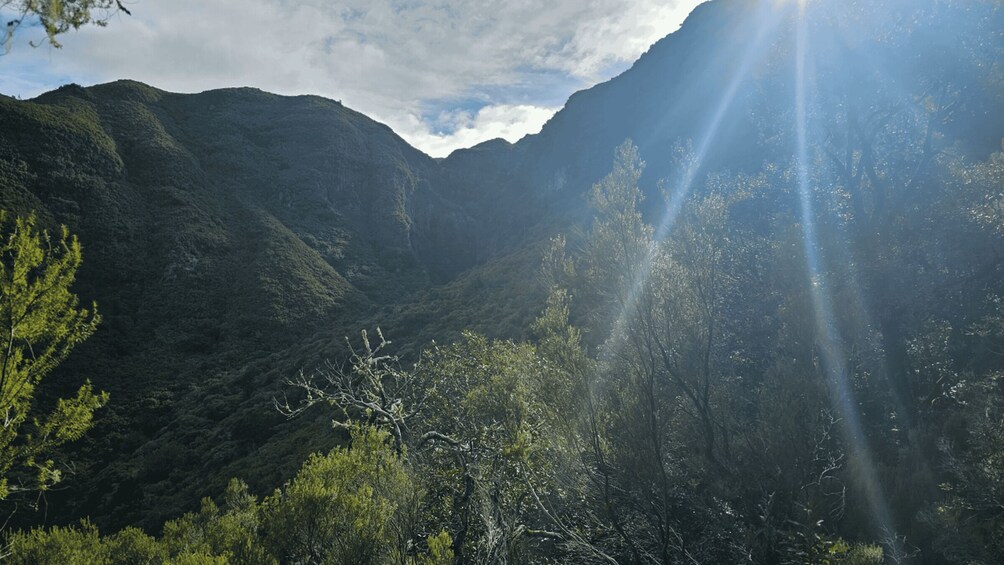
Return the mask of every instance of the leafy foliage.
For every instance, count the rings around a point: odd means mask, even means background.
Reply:
[[[54,460],[56,449],[66,443],[79,439],[92,425],[94,412],[107,402],[107,394],[94,392],[90,382],[85,383],[72,398],[59,398],[47,412],[38,409],[37,386],[67,357],[72,349],[92,334],[100,319],[95,311],[79,308],[77,297],[70,289],[81,261],[81,245],[64,227],[56,239],[37,227],[34,216],[14,218],[6,212],[0,212],[0,326],[4,335],[0,363],[0,502],[14,494],[47,490],[61,480],[61,465]]]
[[[106,26],[111,16],[118,12],[131,13],[119,0],[4,0],[0,5],[0,9],[14,16],[5,22],[5,29],[0,41],[5,51],[9,51],[16,30],[23,24],[37,22],[45,31],[48,43],[55,48],[61,47],[56,36],[86,25]]]
[[[305,464],[298,476],[280,492],[265,500],[264,526],[268,542],[283,562],[340,563],[378,563],[403,562],[411,532],[416,494],[403,460],[388,444],[388,434],[371,428],[354,428],[350,448],[340,448],[326,456],[312,456]]]
[[[293,563],[339,564],[398,563],[405,565],[445,565],[453,561],[450,536],[444,531],[428,537],[421,552],[413,544],[415,510],[418,493],[406,460],[392,448],[388,433],[369,427],[358,426],[353,429],[351,447],[336,449],[326,455],[311,455],[294,479],[260,502],[240,480],[231,481],[220,506],[205,498],[200,511],[166,523],[161,539],[154,539],[132,527],[102,538],[95,527],[86,521],[78,527],[35,530],[10,536],[8,551],[13,563],[154,563],[177,564],[243,563],[248,564]]]

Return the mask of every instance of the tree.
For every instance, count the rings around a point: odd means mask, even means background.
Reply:
[[[350,448],[337,448],[327,455],[315,454],[309,458],[295,479],[264,501],[265,540],[281,562],[302,563],[405,563],[412,532],[410,515],[415,507],[418,494],[404,459],[392,446],[390,433],[372,427],[356,426],[351,429],[352,443]]]
[[[7,558],[16,563],[162,563],[166,565],[220,565],[231,563],[254,565],[275,565],[280,563],[327,564],[348,564],[447,565],[454,562],[451,536],[442,530],[419,539],[416,517],[422,493],[406,456],[394,448],[391,433],[371,426],[350,426],[351,446],[337,448],[326,454],[313,454],[293,479],[260,502],[238,478],[231,481],[218,506],[211,498],[203,499],[201,509],[166,523],[158,540],[133,527],[105,537],[86,519],[76,526],[13,532],[8,538],[7,554],[0,553],[0,560]]]
[[[606,437],[609,453],[594,448],[592,455],[598,462],[600,493],[610,523],[620,535],[633,561],[649,555],[662,562],[697,559],[704,551],[702,545],[726,551],[727,545],[715,532],[728,530],[728,518],[714,502],[691,492],[688,483],[709,485],[730,478],[726,414],[720,407],[730,351],[742,351],[744,345],[729,334],[739,324],[736,311],[726,333],[724,312],[735,294],[737,264],[743,261],[752,238],[737,231],[730,220],[730,208],[745,198],[748,180],[722,190],[714,182],[677,203],[666,193],[666,210],[678,208],[674,222],[661,234],[644,222],[640,208],[641,192],[637,186],[644,166],[631,142],[627,142],[617,149],[612,172],[593,187],[594,222],[578,259],[582,276],[577,282],[586,304],[602,304],[601,310],[585,317],[590,323],[585,333],[603,341],[597,349],[597,375],[593,379],[605,393]],[[723,553],[704,555],[708,561],[728,561],[734,558]],[[700,517],[685,523],[677,518],[686,511]],[[716,524],[715,528],[700,528],[702,519]],[[682,163],[683,171],[694,165]]]
[[[347,366],[339,366],[329,363],[314,375],[308,376],[302,373],[294,380],[288,380],[287,384],[301,389],[306,396],[298,407],[289,406],[288,399],[275,402],[276,409],[288,417],[297,415],[316,403],[323,402],[335,407],[338,412],[333,420],[334,426],[352,430],[352,419],[364,414],[369,423],[385,427],[391,432],[395,447],[399,454],[410,440],[410,430],[425,400],[426,391],[417,384],[412,374],[401,368],[397,357],[385,354],[384,349],[390,344],[377,327],[377,335],[380,341],[373,347],[365,330],[361,332],[363,348],[359,351],[348,342],[348,347],[352,353]]]
[[[637,148],[629,139],[616,149],[613,167],[609,174],[593,186],[590,201],[595,217],[581,260],[583,279],[581,303],[590,305],[593,311],[587,316],[597,331],[597,337],[604,337],[623,328],[623,322],[617,318],[637,304],[632,299],[637,296],[637,289],[644,283],[646,263],[651,260],[651,241],[654,230],[643,221],[640,207],[645,197],[637,185],[645,166],[640,158]]]
[[[93,333],[100,319],[94,305],[90,310],[79,308],[77,296],[69,290],[82,259],[80,242],[63,227],[58,238],[52,238],[47,231],[38,229],[34,216],[13,219],[6,212],[0,212],[0,317],[0,488],[0,501],[18,493],[44,491],[60,481],[61,473],[56,462],[52,459],[54,450],[64,444],[80,438],[92,425],[94,412],[107,402],[108,394],[94,391],[89,381],[82,385],[73,397],[59,399],[42,415],[36,405],[37,388],[42,379],[64,360],[73,348]]]
[[[37,22],[45,31],[48,43],[53,47],[60,48],[57,36],[66,32],[91,24],[104,27],[113,15],[119,12],[132,13],[118,0],[0,0],[0,14],[4,14],[7,19],[4,31],[0,38],[5,53],[10,50],[16,30],[23,25]]]
[[[378,330],[379,342],[374,347],[363,331],[363,349],[355,350],[347,368],[327,366],[310,378],[304,376],[288,382],[306,394],[296,409],[281,401],[278,409],[291,417],[320,402],[335,409],[335,427],[354,430],[360,420],[383,429],[397,453],[407,457],[425,479],[422,505],[426,532],[444,529],[450,534],[450,554],[457,563],[524,562],[529,556],[559,546],[583,560],[612,561],[585,537],[563,509],[578,491],[576,473],[570,472],[568,444],[573,408],[568,402],[578,395],[576,382],[558,366],[541,356],[532,344],[489,339],[466,331],[461,342],[428,350],[413,370],[401,370],[396,357],[383,353],[389,344]],[[548,351],[575,356],[579,337],[562,326],[566,314],[557,301],[537,329],[547,335]],[[435,558],[437,544],[445,551],[444,541],[429,538],[429,559]]]

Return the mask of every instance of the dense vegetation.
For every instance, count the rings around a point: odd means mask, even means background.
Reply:
[[[53,402],[87,375],[112,395],[107,415],[91,433],[78,478],[48,505],[61,525],[36,529],[37,515],[20,513],[5,537],[14,562],[263,563],[1004,563],[1004,105],[1004,22],[1000,2],[718,2],[703,5],[684,26],[616,80],[575,96],[540,134],[514,145],[491,143],[433,162],[383,128],[333,102],[310,97],[286,99],[240,89],[180,97],[131,83],[65,88],[28,103],[0,99],[0,179],[4,206],[48,224],[68,223],[89,247],[77,292],[102,304],[103,324],[38,390],[42,402]]]

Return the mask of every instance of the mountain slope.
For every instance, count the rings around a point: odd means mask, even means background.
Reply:
[[[678,30],[657,42],[629,69],[614,79],[574,94],[540,132],[511,145],[497,140],[451,154],[444,163],[448,169],[477,170],[486,177],[504,176],[518,186],[529,186],[544,206],[582,211],[582,194],[608,171],[614,148],[630,137],[648,165],[641,182],[653,207],[660,203],[659,180],[680,181],[680,148],[698,154],[702,173],[727,169],[732,171],[755,170],[766,161],[788,161],[794,150],[793,117],[796,47],[794,1],[718,0],[699,5]],[[817,118],[849,100],[898,108],[902,112],[917,112],[937,98],[955,96],[952,110],[938,126],[945,136],[944,146],[959,142],[964,150],[982,158],[999,148],[1004,124],[1004,95],[999,91],[1000,57],[1004,43],[999,30],[1004,23],[998,3],[988,1],[847,3],[830,0],[811,0],[812,51],[807,54],[817,99],[812,110]]]
[[[473,261],[473,253],[455,231],[475,224],[461,203],[444,201],[432,187],[441,186],[439,166],[382,126],[331,101],[313,97],[284,98],[249,89],[217,91],[196,95],[173,95],[134,82],[122,81],[86,89],[71,85],[28,102],[0,99],[0,204],[19,213],[36,213],[51,229],[63,222],[82,238],[86,256],[77,292],[86,300],[97,300],[104,321],[97,335],[79,349],[53,381],[57,387],[89,378],[116,398],[82,457],[90,463],[64,503],[57,492],[54,505],[119,525],[142,518],[148,526],[185,508],[214,486],[190,482],[192,475],[211,475],[249,455],[272,436],[280,420],[268,401],[282,390],[280,380],[342,351],[342,339],[367,326],[379,310],[388,310]],[[435,309],[424,314],[412,310],[401,323],[417,331],[439,317]],[[288,462],[294,469],[311,445],[324,445],[323,440],[304,443]],[[281,463],[270,471],[273,483],[283,477]]]

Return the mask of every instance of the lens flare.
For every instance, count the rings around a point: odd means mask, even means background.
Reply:
[[[800,14],[803,13],[806,6],[809,0],[774,0],[775,7],[785,7],[793,5],[797,5],[800,11]]]
[[[719,101],[695,148],[693,158],[680,172],[671,192],[669,201],[661,219],[655,230],[653,242],[645,258],[632,275],[631,287],[617,316],[613,328],[615,335],[621,332],[637,307],[647,281],[651,273],[659,241],[668,236],[691,190],[698,173],[742,85],[747,78],[754,64],[765,55],[767,40],[783,19],[777,11],[761,9],[757,16],[757,30],[752,43],[745,47],[742,59]],[[619,351],[606,351],[608,356],[615,356]]]
[[[843,355],[840,338],[822,259],[822,252],[817,238],[813,205],[808,132],[807,99],[807,71],[808,46],[805,20],[800,17],[796,23],[795,120],[797,150],[796,157],[796,172],[799,195],[804,248],[815,320],[821,355],[821,363],[831,391],[832,401],[839,414],[845,438],[858,469],[869,507],[880,535],[893,531],[891,517],[865,434],[862,428],[854,392],[849,381],[849,371]]]

